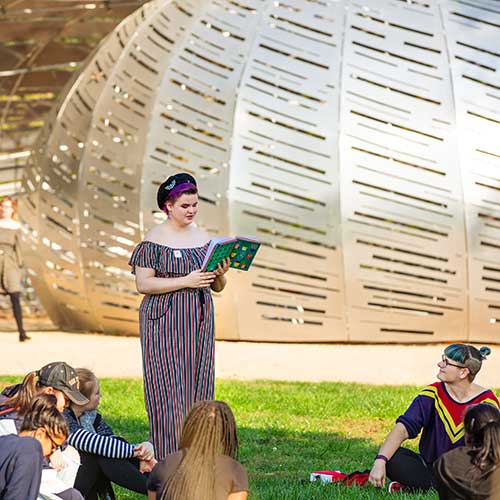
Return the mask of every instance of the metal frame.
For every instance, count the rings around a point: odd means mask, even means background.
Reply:
[[[123,21],[104,41],[67,86],[36,147],[23,184],[28,194],[20,212],[30,225],[29,260],[35,273],[34,282],[52,318],[61,326],[137,335],[138,299],[127,264],[128,255],[147,229],[164,217],[155,208],[155,192],[160,182],[173,172],[188,171],[199,179],[201,194],[200,223],[212,234],[255,234],[264,243],[251,272],[233,272],[226,291],[215,299],[218,338],[283,341],[318,341],[423,342],[465,339],[495,341],[500,303],[500,233],[499,158],[495,138],[500,119],[494,107],[500,93],[492,77],[500,66],[496,45],[500,17],[486,0],[470,6],[450,1],[395,2],[388,0],[294,2],[203,0],[177,1],[157,0],[147,4]]]

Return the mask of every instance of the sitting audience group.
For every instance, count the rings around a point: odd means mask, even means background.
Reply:
[[[187,500],[191,499],[224,500],[246,500],[248,488],[247,474],[242,465],[237,462],[238,442],[235,419],[228,405],[219,401],[204,401],[196,403],[185,420],[179,451],[159,464],[155,459],[152,444],[147,441],[137,444],[132,444],[115,435],[98,410],[100,399],[100,389],[97,377],[90,370],[83,368],[74,369],[64,362],[54,362],[26,375],[22,383],[6,388],[0,396],[0,500],[114,500],[113,483],[156,500]]]
[[[0,500],[80,500],[114,500],[113,483],[146,496],[150,500],[246,500],[248,495],[248,477],[245,469],[238,461],[238,437],[234,415],[226,403],[219,401],[202,401],[195,404],[185,419],[178,451],[159,463],[155,460],[153,446],[148,441],[132,444],[117,436],[99,412],[100,386],[95,374],[84,368],[74,369],[64,362],[54,362],[26,375],[22,383],[6,388],[0,396]],[[389,478],[389,492],[415,492],[436,489],[441,500],[492,500],[500,497],[500,418],[499,403],[493,392],[476,384],[474,380],[490,350],[463,344],[452,344],[446,348],[439,364],[438,381],[424,388],[400,417],[380,448],[371,470],[361,475],[364,479],[353,483],[383,487]],[[421,435],[418,453],[402,446],[403,442]],[[340,481],[347,476],[352,485],[353,474],[332,473],[333,481]]]

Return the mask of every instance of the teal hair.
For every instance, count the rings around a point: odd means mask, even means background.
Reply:
[[[484,346],[479,349],[471,345],[463,344],[451,344],[445,348],[444,353],[448,358],[468,368],[472,378],[478,373],[481,367],[482,363],[491,352],[489,347]]]

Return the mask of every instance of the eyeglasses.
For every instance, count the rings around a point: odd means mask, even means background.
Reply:
[[[51,453],[52,453],[60,449],[61,448],[61,444],[56,443],[54,440],[46,430],[46,435],[49,439],[51,442],[52,448]]]
[[[449,361],[445,355],[442,355],[442,362],[447,366],[451,366],[459,368],[466,368],[465,366],[461,365],[454,364],[450,362]]]

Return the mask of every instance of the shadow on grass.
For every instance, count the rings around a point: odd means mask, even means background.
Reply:
[[[240,460],[246,466],[250,479],[250,498],[264,500],[356,499],[368,499],[385,498],[389,493],[370,487],[348,487],[340,485],[309,483],[310,473],[317,470],[338,470],[345,472],[370,469],[379,446],[371,440],[360,438],[348,438],[336,432],[299,432],[273,428],[266,429],[239,427],[240,447]],[[426,495],[410,495],[406,497],[415,499],[424,498],[428,499],[435,498],[435,493]]]
[[[385,498],[395,498],[385,491],[369,487],[349,487],[309,481],[310,473],[316,470],[339,470],[346,472],[370,469],[379,446],[370,439],[358,438],[348,438],[336,432],[300,432],[277,428],[255,428],[241,425],[238,429],[240,444],[240,460],[245,466],[249,475],[250,486],[249,499],[254,500],[373,500]],[[148,431],[146,423],[143,419],[127,417],[121,418],[113,418],[106,419],[117,433],[134,443],[145,438]],[[138,500],[145,497],[117,488],[118,500]],[[438,498],[434,492],[426,495],[398,495],[398,499],[429,500]]]

